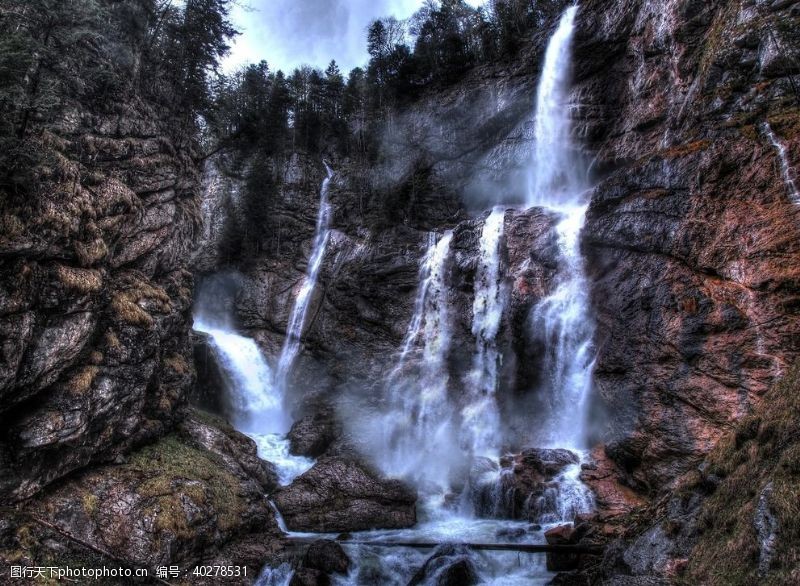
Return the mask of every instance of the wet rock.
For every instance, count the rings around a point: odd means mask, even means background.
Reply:
[[[506,529],[501,529],[496,532],[496,538],[501,540],[505,539],[508,540],[508,539],[512,540],[519,539],[527,535],[527,531],[522,528],[504,528]]]
[[[290,443],[290,451],[293,455],[317,458],[323,455],[341,435],[341,428],[336,420],[333,412],[325,410],[301,418],[294,423],[287,436]]]
[[[303,567],[318,570],[326,574],[338,573],[346,575],[351,565],[351,561],[340,544],[335,541],[327,540],[317,540],[310,545],[307,550],[302,563]]]
[[[294,480],[291,485],[281,488],[274,493],[273,500],[291,531],[331,532],[341,532],[378,529],[403,528],[413,526],[416,521],[416,493],[400,481],[384,479],[364,465],[349,457],[328,457],[318,461],[311,469]]]
[[[573,570],[577,569],[580,563],[580,554],[548,552],[546,557],[548,571],[559,572]],[[572,524],[565,524],[547,530],[544,535],[547,543],[550,545],[573,545],[577,543],[578,539],[578,534]]]
[[[226,389],[225,374],[220,368],[209,342],[210,337],[206,334],[195,332],[191,335],[193,350],[194,367],[197,373],[197,379],[191,390],[189,398],[191,404],[210,412],[223,416],[233,412]]]
[[[479,583],[479,578],[476,567],[469,557],[469,550],[463,546],[450,544],[439,546],[432,555],[411,579],[408,586],[434,585],[439,586],[471,586]]]
[[[593,521],[607,520],[627,514],[633,510],[646,504],[646,500],[632,489],[622,484],[621,479],[625,477],[623,471],[619,469],[617,464],[608,456],[604,447],[600,446],[592,451],[592,463],[584,465],[580,477],[594,492],[596,509]]]
[[[470,482],[475,508],[481,516],[538,521],[554,513],[555,502],[558,495],[558,486],[555,479],[562,470],[579,462],[577,455],[567,450],[530,448],[514,455],[508,455],[501,458],[500,466],[489,460],[477,463],[473,468]]]
[[[25,511],[34,517],[44,519],[63,532],[101,551],[140,567],[175,564],[192,565],[251,533],[261,533],[262,552],[270,549],[266,545],[274,540],[276,547],[282,538],[273,511],[264,497],[270,479],[266,470],[254,461],[255,447],[251,440],[230,429],[217,429],[210,422],[191,419],[185,424],[181,433],[171,434],[148,446],[132,453],[123,464],[102,466],[80,474],[48,490],[26,503]],[[72,544],[62,536],[51,537],[34,532],[31,542],[19,545],[33,560],[47,554],[50,542]],[[227,552],[238,557],[234,547]]]
[[[288,586],[329,586],[331,583],[330,577],[325,573],[317,569],[305,568],[299,568],[294,572]]]
[[[273,464],[261,459],[258,455],[256,445],[251,439],[232,428],[228,423],[213,415],[194,410],[191,416],[180,424],[179,429],[185,437],[198,446],[215,454],[220,458],[226,469],[234,473],[243,482],[255,481],[259,486],[253,490],[261,490],[268,494],[278,487],[278,476]]]

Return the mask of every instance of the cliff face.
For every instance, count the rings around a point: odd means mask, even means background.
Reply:
[[[643,2],[585,5],[576,48],[576,90],[586,113],[584,130],[597,154],[596,166],[605,172],[594,193],[584,237],[594,283],[593,291],[598,322],[596,382],[601,401],[607,405],[612,438],[608,452],[627,470],[629,482],[643,489],[662,490],[684,471],[696,466],[725,430],[757,405],[765,391],[798,357],[797,279],[799,270],[798,203],[782,175],[782,163],[765,122],[785,147],[790,167],[798,164],[798,95],[788,74],[797,74],[797,63],[790,60],[799,42],[788,23],[798,19],[795,3],[681,2],[658,4]]]
[[[796,296],[798,264],[797,205],[785,180],[774,139],[784,146],[790,168],[797,164],[798,98],[788,75],[797,68],[789,56],[798,41],[785,23],[797,18],[797,6],[783,2],[769,4],[674,1],[665,5],[646,2],[582,4],[574,46],[575,137],[590,161],[595,185],[583,237],[597,322],[596,405],[597,437],[620,468],[623,482],[645,494],[665,490],[683,473],[697,465],[726,429],[757,405],[762,394],[798,358]],[[387,124],[380,163],[370,170],[331,151],[327,155],[337,173],[331,197],[335,210],[332,241],[311,311],[298,387],[318,395],[337,395],[337,389],[379,376],[391,365],[386,356],[398,348],[411,314],[416,277],[428,230],[462,229],[473,236],[456,242],[459,261],[452,279],[466,299],[470,298],[479,231],[469,218],[489,200],[512,202],[524,200],[524,170],[531,152],[533,99],[542,49],[550,32],[544,29],[512,65],[480,68],[452,87],[425,98]],[[322,174],[322,163],[296,153],[281,168],[272,247],[244,263],[245,284],[239,298],[239,318],[275,356],[308,255]],[[511,394],[529,391],[537,377],[536,351],[524,336],[526,313],[546,293],[558,258],[551,237],[534,230],[506,242],[510,279],[515,283],[513,317],[501,333],[517,359],[504,380]],[[474,348],[467,303],[457,303],[456,347]],[[526,259],[527,277],[519,271]]]
[[[212,556],[239,531],[264,531],[249,551],[255,568],[266,559],[279,531],[260,494],[274,487],[269,472],[254,461],[251,444],[217,422],[181,421],[194,374],[189,340],[192,275],[233,269],[240,273],[235,305],[237,326],[258,340],[267,355],[277,357],[309,256],[324,173],[322,161],[301,152],[285,152],[270,161],[269,209],[261,236],[232,232],[237,243],[250,243],[253,254],[237,259],[228,249],[231,217],[248,213],[242,195],[245,185],[207,166],[204,184],[186,146],[176,143],[146,104],[135,102],[100,111],[76,105],[38,136],[47,161],[35,170],[37,191],[9,199],[2,209],[0,245],[0,420],[0,500],[13,503],[82,468],[92,466],[30,502],[33,515],[65,508],[57,521],[83,540],[123,557],[134,540],[139,563],[161,563],[175,550],[187,561]],[[800,100],[789,74],[797,74],[797,2],[588,1],[581,4],[574,47],[575,138],[591,166],[593,186],[583,241],[597,326],[594,411],[599,466],[586,480],[618,501],[599,504],[617,512],[674,489],[740,419],[771,399],[764,393],[798,359],[798,279],[800,251],[798,204],[790,180],[800,162]],[[327,147],[325,155],[336,173],[329,193],[334,212],[328,252],[311,305],[294,383],[296,415],[328,411],[346,392],[372,396],[393,361],[411,319],[420,263],[431,231],[454,230],[449,277],[454,324],[451,372],[464,372],[476,345],[470,322],[483,214],[489,201],[521,202],[532,144],[534,91],[549,29],[540,31],[512,64],[479,67],[454,86],[432,92],[386,124],[379,161],[372,167]],[[501,405],[519,443],[524,443],[536,414],[540,355],[528,332],[529,310],[551,289],[559,258],[551,213],[507,210],[502,248],[509,307],[497,338],[505,356]],[[687,547],[656,559],[636,552],[666,541],[664,530],[640,526],[647,537],[621,544],[615,574],[671,573]],[[118,515],[101,509],[120,498],[133,505]],[[179,463],[184,456],[200,459],[208,468],[188,471]],[[669,519],[686,513],[677,506],[657,513]],[[157,438],[157,442],[125,461],[130,450]],[[147,463],[147,457],[166,464],[162,474]],[[136,527],[130,542],[120,538],[126,526]],[[9,525],[1,521],[0,538],[5,546]]]
[[[0,356],[0,462],[4,471],[0,483],[0,497],[7,502],[30,496],[47,484],[86,464],[115,460],[136,445],[165,433],[179,418],[194,376],[187,340],[193,283],[185,261],[198,221],[199,175],[187,149],[175,144],[155,112],[135,101],[100,111],[76,104],[66,109],[56,124],[40,130],[37,137],[44,161],[32,171],[34,192],[7,195],[2,210],[3,233],[0,239],[0,329],[3,333],[3,350]]]

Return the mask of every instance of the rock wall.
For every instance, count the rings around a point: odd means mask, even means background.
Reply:
[[[756,406],[767,388],[798,358],[797,278],[800,265],[799,209],[781,176],[781,166],[763,125],[769,122],[797,166],[799,103],[790,75],[798,72],[789,57],[800,45],[788,24],[799,17],[796,3],[668,1],[664,2],[589,3],[582,7],[576,44],[576,88],[584,112],[582,131],[588,138],[601,179],[594,191],[584,238],[591,271],[598,324],[596,382],[600,402],[607,408],[608,453],[625,468],[631,486],[656,492],[670,486],[678,476],[697,465],[726,429]]]
[[[144,104],[135,100],[100,110],[75,104],[67,108],[56,124],[36,130],[43,161],[31,171],[33,189],[30,193],[4,194],[2,205],[3,232],[0,238],[0,331],[3,335],[0,356],[0,460],[0,500],[7,502],[30,496],[54,480],[88,464],[114,460],[138,444],[162,435],[178,420],[194,375],[188,337],[192,282],[186,260],[199,221],[199,177],[189,149],[175,142],[157,114]]]

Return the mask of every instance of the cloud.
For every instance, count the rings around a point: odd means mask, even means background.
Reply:
[[[235,24],[242,33],[235,41],[231,54],[224,63],[225,69],[230,70],[245,64],[266,60],[272,69],[291,70],[304,63],[323,68],[335,58],[343,71],[364,65],[368,59],[366,48],[366,28],[373,19],[393,15],[400,19],[407,18],[422,5],[423,0],[249,0],[250,8],[235,7],[232,16]],[[487,0],[469,0],[470,4],[479,5]]]

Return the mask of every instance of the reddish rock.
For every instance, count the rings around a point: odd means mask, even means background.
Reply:
[[[591,488],[595,497],[596,512],[591,516],[593,520],[606,521],[629,513],[636,508],[643,506],[648,502],[640,494],[622,483],[625,475],[616,463],[608,457],[603,446],[597,446],[591,453],[592,463],[584,466],[580,476],[581,480]]]

